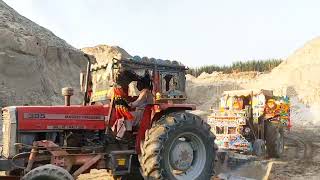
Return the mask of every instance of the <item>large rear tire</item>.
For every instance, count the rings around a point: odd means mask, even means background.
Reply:
[[[210,130],[210,126],[197,116],[186,112],[175,112],[163,116],[159,121],[155,123],[151,129],[147,130],[145,140],[141,146],[141,154],[139,158],[141,169],[144,179],[158,179],[181,180],[209,180],[214,174],[214,166],[216,151],[214,144],[215,137]]]
[[[34,169],[33,169],[24,176],[23,176],[22,180],[74,180],[74,179],[70,173],[66,170],[60,167],[54,165],[48,164],[47,165],[41,166]]]
[[[268,156],[274,158],[280,158],[282,155],[284,151],[284,132],[282,127],[274,124],[270,122],[267,122],[265,128],[266,144]]]

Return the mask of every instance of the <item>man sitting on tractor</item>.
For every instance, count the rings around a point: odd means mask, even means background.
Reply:
[[[127,104],[127,109],[131,108],[135,110],[135,111],[128,112],[130,115],[131,113],[133,118],[128,119],[127,116],[120,117],[119,116],[116,124],[117,128],[117,137],[121,139],[124,135],[125,131],[131,131],[133,126],[138,127],[142,118],[146,106],[150,104],[153,104],[153,94],[151,93],[152,85],[149,73],[146,72],[144,76],[144,77],[138,79],[137,84],[137,88],[140,92],[140,93],[136,100]],[[120,97],[126,102],[125,98],[127,97]],[[123,93],[119,96],[125,96]]]
[[[151,92],[152,86],[150,78],[150,76],[147,72],[147,74],[137,82],[137,88],[140,92],[140,93],[137,99],[133,102],[129,103],[129,105],[131,108],[135,108],[135,110],[132,114],[134,115],[134,119],[133,124],[134,126],[138,126],[141,119],[146,106],[150,104],[153,104],[153,95]]]

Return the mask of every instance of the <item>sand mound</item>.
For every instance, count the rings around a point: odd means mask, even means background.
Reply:
[[[61,88],[65,86],[70,86],[74,87],[76,96],[73,99],[74,103],[80,103],[80,94],[77,90],[79,89],[79,71],[86,62],[82,53],[71,46],[48,30],[40,26],[19,14],[1,0],[0,1],[0,89],[0,106],[30,104],[59,104],[63,103],[61,95]]]
[[[191,81],[197,77],[192,76],[194,75],[186,74],[186,79],[187,81]]]
[[[320,126],[320,122],[319,118],[320,112],[320,77],[319,79],[320,71],[320,36],[308,42],[301,48],[297,50],[291,55],[284,62],[274,69],[270,74],[262,75],[254,83],[250,83],[245,87],[248,88],[255,87],[273,89],[276,94],[281,95],[286,95],[290,96],[292,100],[291,117],[294,124],[292,125],[313,126]]]
[[[262,74],[255,72],[250,72],[226,74],[215,72],[211,74],[203,73],[197,78],[190,75],[187,78],[188,84],[187,91],[190,99],[189,101],[198,105],[198,110],[207,111],[210,106],[215,106],[218,102],[221,93],[226,90],[258,88],[274,90],[275,95],[287,95],[291,97],[292,101],[292,110],[291,114],[294,125],[301,125],[305,126],[320,125],[320,121],[318,118],[320,114],[320,42],[320,37],[308,42],[301,48],[296,51],[291,55],[284,62],[267,74]]]
[[[98,46],[90,47],[83,48],[80,50],[95,57],[98,64],[105,64],[110,61],[114,58],[119,59],[123,59],[129,58],[133,57],[129,54],[123,49],[117,46],[100,45],[96,45]]]
[[[257,77],[261,75],[261,73],[260,72],[256,72],[253,71],[249,72],[241,72],[235,73],[225,74],[221,72],[213,72],[210,74],[209,74],[205,72],[202,73],[196,78],[191,75],[187,75],[187,80],[191,81],[195,83],[202,84],[210,84],[218,82],[225,82],[244,83],[248,83],[250,82]]]
[[[291,55],[281,64],[276,68],[269,74],[260,77],[256,83],[250,85],[250,86],[271,88],[276,90],[280,93],[284,94],[288,94],[289,96],[298,97],[299,100],[305,104],[311,105],[320,103],[320,77],[319,79],[320,71],[320,36],[308,42],[301,48],[296,51]]]
[[[228,74],[224,74],[221,72],[214,72],[210,74],[206,73],[202,73],[201,75],[196,78],[191,75],[186,75],[187,85],[186,91],[188,98],[188,102],[193,103],[197,105],[197,109],[201,111],[207,111],[212,107],[217,108],[219,103],[220,97],[223,91],[232,90],[243,89],[243,84],[248,83],[255,79],[261,73],[255,72],[245,72]],[[199,113],[204,114],[204,112]]]

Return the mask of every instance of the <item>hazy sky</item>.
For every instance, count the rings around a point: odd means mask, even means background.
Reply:
[[[320,1],[315,0],[193,0],[3,0],[21,14],[41,25],[49,29],[72,45],[78,48],[100,44],[117,45],[127,50],[130,54],[165,59],[173,59],[178,60],[189,66],[198,66],[206,64],[228,64],[237,60],[277,58],[285,58],[296,49],[300,47],[308,40],[320,35]]]

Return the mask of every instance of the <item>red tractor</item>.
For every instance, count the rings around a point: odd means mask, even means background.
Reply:
[[[177,62],[135,57],[131,59],[116,59],[103,63],[91,65],[93,58],[86,55],[88,61],[87,72],[80,75],[81,86],[84,93],[83,105],[70,105],[70,98],[73,94],[73,88],[63,88],[62,93],[65,97],[65,105],[59,106],[10,106],[2,109],[3,141],[0,163],[0,170],[5,171],[7,175],[15,175],[27,180],[43,179],[64,180],[75,179],[81,174],[88,172],[92,169],[107,169],[116,178],[172,179],[177,180],[194,179],[209,180],[214,173],[214,163],[217,147],[214,143],[215,137],[210,130],[210,126],[197,116],[187,111],[196,109],[194,105],[183,103],[186,99],[185,90],[185,73],[186,67]],[[150,78],[150,84],[153,102],[144,106],[142,115],[137,123],[125,123],[131,121],[128,117],[134,110],[129,105],[138,98],[132,90],[136,82],[140,80],[148,74]],[[124,122],[125,132],[121,137],[118,136],[120,119]]]

